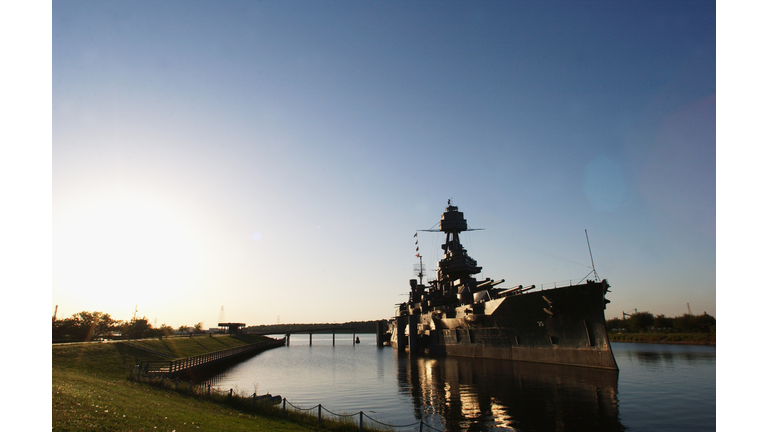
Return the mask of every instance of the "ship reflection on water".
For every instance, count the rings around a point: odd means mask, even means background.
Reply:
[[[531,431],[623,431],[627,429],[619,422],[617,392],[618,372],[570,366],[561,366],[497,360],[455,357],[405,356],[399,358],[398,381],[401,392],[409,393],[413,403],[415,417],[434,427],[450,431],[481,431],[504,430]]]

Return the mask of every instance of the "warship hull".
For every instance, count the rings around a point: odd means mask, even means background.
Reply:
[[[449,309],[439,308],[431,310],[427,305],[422,313],[422,305],[413,305],[392,321],[390,344],[402,351],[420,351],[437,354],[581,366],[616,370],[617,367],[606,332],[604,315],[606,282],[576,285],[520,294],[485,301],[478,307],[474,305],[463,305]]]

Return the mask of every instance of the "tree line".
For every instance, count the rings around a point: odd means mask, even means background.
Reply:
[[[606,321],[606,327],[608,331],[648,332],[651,331],[672,331],[681,333],[704,332],[709,332],[714,330],[716,322],[715,318],[705,312],[700,315],[685,314],[677,317],[667,317],[663,314],[655,316],[649,312],[636,312],[628,317],[618,318],[614,318]]]
[[[311,329],[317,331],[326,331],[330,333],[334,330],[354,330],[359,333],[375,333],[377,320],[371,321],[362,321],[346,322],[341,324],[325,323],[303,324],[270,324],[266,325],[250,326],[245,329],[245,333],[278,334],[306,331]]]
[[[176,329],[165,324],[156,328],[144,317],[127,321],[114,319],[107,313],[82,311],[64,319],[52,320],[52,338],[53,342],[89,341],[102,338],[115,338],[132,339],[169,336],[178,332],[187,333],[205,333],[202,321],[191,327],[183,325]]]

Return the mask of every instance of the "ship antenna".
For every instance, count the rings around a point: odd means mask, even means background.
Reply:
[[[585,234],[588,245],[589,252],[592,266],[592,272],[594,273],[596,281],[599,281],[599,277],[596,272],[592,255],[591,248],[588,237],[587,231],[585,228]]]

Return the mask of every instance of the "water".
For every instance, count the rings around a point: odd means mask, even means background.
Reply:
[[[493,360],[401,355],[389,347],[375,347],[375,335],[360,334],[360,344],[353,344],[352,335],[336,335],[336,346],[332,345],[332,335],[313,335],[311,348],[306,335],[291,335],[291,346],[266,351],[212,378],[211,383],[222,390],[234,389],[243,394],[279,394],[296,406],[309,409],[320,403],[326,409],[335,413],[356,413],[362,410],[367,415],[387,424],[406,425],[421,421],[441,430],[460,431],[518,430],[524,431],[715,431],[715,376],[716,350],[712,347],[647,344],[615,343],[612,347],[621,372],[615,373],[589,369]],[[399,430],[419,430],[417,425]]]

